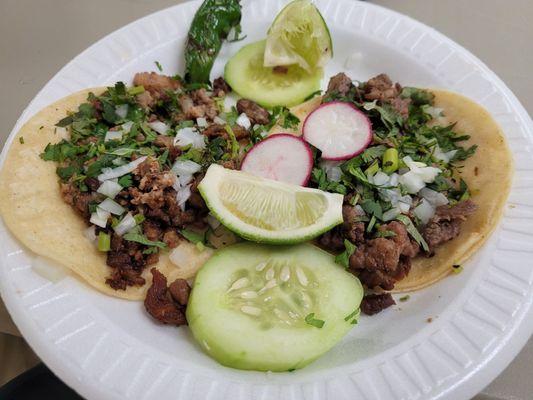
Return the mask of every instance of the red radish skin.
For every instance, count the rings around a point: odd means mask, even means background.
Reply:
[[[339,101],[333,101],[321,105],[310,113],[306,118],[303,125],[303,138],[308,142],[319,149],[322,153],[321,157],[326,160],[339,161],[353,158],[365,150],[371,144],[373,136],[371,121],[365,114],[350,103]],[[333,127],[336,118],[334,113],[350,118],[355,125],[348,127],[344,127],[345,132],[336,132],[332,134],[333,130],[328,131],[326,127],[320,125],[328,122]],[[342,145],[345,149],[338,149]],[[333,114],[325,114],[330,111]],[[325,121],[328,117],[331,121]],[[344,144],[342,139],[346,139]]]
[[[241,170],[250,174],[288,183],[302,186],[306,186],[310,178],[313,166],[313,153],[308,143],[301,138],[287,133],[279,133],[268,137],[253,146],[248,152],[242,162],[241,166]]]

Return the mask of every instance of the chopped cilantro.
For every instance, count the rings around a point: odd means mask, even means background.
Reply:
[[[156,61],[154,62],[158,70],[161,72],[163,71],[163,69],[160,63],[158,62],[160,61]]]
[[[146,236],[139,233],[131,231],[127,233],[122,237],[126,240],[138,243],[148,246],[154,246],[160,248],[164,248],[167,246],[164,242],[158,241],[152,241],[146,238]]]
[[[198,233],[190,230],[184,229],[180,231],[180,234],[193,244],[196,244],[200,242],[205,244],[205,233]]]
[[[317,328],[321,328],[324,326],[325,322],[326,321],[314,318],[315,317],[315,313],[309,313],[305,318],[305,322],[308,324],[313,326]]]
[[[19,137],[19,142],[20,144],[24,144],[24,137],[22,136]]]
[[[128,174],[123,176],[118,179],[118,183],[124,188],[128,188],[128,187],[132,186],[133,183],[131,174]]]
[[[463,267],[460,265],[455,264],[457,265],[453,265],[453,269],[452,269],[454,274],[458,274],[462,272],[463,271]]]
[[[407,232],[413,237],[413,238],[426,252],[429,251],[429,247],[427,243],[422,236],[413,223],[410,218],[405,215],[401,214],[399,215],[398,215],[396,219],[403,223],[406,227]]]
[[[357,247],[347,239],[344,239],[344,243],[345,249],[342,253],[338,254],[335,258],[335,262],[340,265],[347,269],[349,268],[349,260],[351,255],[355,252]]]
[[[410,298],[410,296],[409,295],[405,295],[405,296],[400,297],[399,301],[401,302],[405,302],[409,300]]]

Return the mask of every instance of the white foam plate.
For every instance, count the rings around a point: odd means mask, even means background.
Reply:
[[[345,0],[317,2],[332,31],[336,58],[327,66],[326,77],[344,69],[353,79],[364,80],[383,71],[404,85],[443,87],[460,92],[485,106],[503,127],[516,161],[516,176],[503,221],[488,242],[464,267],[464,272],[411,295],[410,299],[373,317],[364,317],[346,338],[327,354],[303,370],[277,374],[239,371],[223,367],[202,353],[186,328],[176,328],[157,325],[145,315],[142,304],[102,296],[68,273],[41,274],[43,260],[24,249],[6,230],[5,225],[0,225],[0,286],[2,297],[19,329],[35,351],[58,376],[86,398],[95,399],[286,399],[469,399],[502,371],[526,342],[533,330],[533,192],[532,121],[520,103],[502,81],[479,60],[463,48],[431,28],[402,15],[371,4]],[[191,19],[200,2],[194,1],[166,9],[136,21],[107,36],[73,59],[40,91],[19,119],[2,154],[2,162],[8,146],[20,125],[45,105],[82,88],[111,84],[118,80],[130,82],[135,71],[156,70],[154,61],[159,61],[167,74],[182,72],[184,42]],[[244,44],[262,38],[284,1],[243,1],[243,30],[248,36],[245,41],[225,46],[217,60],[213,75],[220,74],[227,58]]]

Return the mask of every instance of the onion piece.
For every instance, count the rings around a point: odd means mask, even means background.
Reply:
[[[107,221],[111,214],[107,211],[101,209],[101,208],[97,207],[96,211],[91,214],[90,222],[95,225],[105,228],[107,224]]]
[[[422,178],[416,173],[412,171],[409,171],[399,177],[399,183],[404,186],[408,193],[412,194],[416,194],[419,190],[426,186]]]
[[[335,182],[340,182],[342,174],[342,171],[340,167],[341,161],[321,160],[319,164],[321,168],[325,170],[328,180]]]
[[[113,200],[109,198],[108,198],[99,204],[97,210],[99,208],[112,214],[117,215],[121,215],[126,211],[124,207],[123,207]]]
[[[428,188],[424,188],[420,190],[419,195],[429,202],[432,206],[436,207],[448,204],[449,202],[448,198],[443,194],[441,193]]]
[[[247,115],[245,113],[241,113],[236,120],[236,124],[239,125],[247,130],[251,127],[251,122]]]
[[[135,220],[135,219],[129,211],[120,222],[115,226],[114,230],[117,235],[121,236],[133,229],[137,224]]]
[[[193,161],[189,160],[180,160],[176,160],[171,169],[172,172],[179,176],[184,175],[192,175],[201,170],[201,165]]]
[[[116,182],[112,180],[106,180],[98,187],[97,192],[102,194],[112,199],[122,190],[122,186]]]
[[[196,119],[196,124],[197,122],[198,127],[204,128],[208,126],[208,124],[207,119],[203,117],[200,117]]]
[[[183,128],[178,131],[174,140],[174,145],[177,146],[184,147],[190,145],[194,148],[199,149],[205,149],[206,145],[204,136],[198,133],[198,132],[195,128],[187,127],[188,128]]]
[[[104,172],[98,176],[98,180],[103,181],[111,179],[120,177],[131,172],[137,168],[140,164],[146,160],[147,156],[142,156],[137,159],[126,164],[113,169],[109,169]]]
[[[122,138],[123,132],[121,131],[108,131],[105,136],[104,141],[105,142],[112,140],[121,140]]]
[[[414,208],[413,212],[416,217],[419,218],[423,225],[427,224],[430,219],[434,216],[435,212],[435,207],[432,206],[427,200],[423,198],[419,204]]]
[[[215,116],[213,120],[213,122],[217,124],[224,125],[227,123],[225,120],[218,116]]]
[[[374,185],[381,186],[388,186],[385,184],[388,184],[390,179],[388,175],[381,171],[378,171],[373,177],[373,181]]]
[[[176,197],[178,205],[179,205],[184,212],[185,209],[185,204],[191,195],[191,190],[190,185],[185,185],[187,186],[182,187],[179,189],[177,191]]]
[[[148,126],[159,134],[166,135],[170,128],[167,124],[161,121],[154,121],[148,123]]]
[[[121,125],[123,131],[127,133],[129,133],[130,132],[132,127],[134,123],[133,121],[128,121]]]
[[[119,117],[123,119],[126,118],[128,111],[129,105],[127,104],[122,104],[115,107],[115,112]]]

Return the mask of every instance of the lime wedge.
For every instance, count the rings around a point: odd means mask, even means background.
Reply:
[[[275,19],[268,31],[264,60],[265,67],[286,66],[296,64],[308,71],[323,67],[333,57],[332,42],[329,30],[324,19],[316,7],[308,0],[295,0],[282,9]]]
[[[277,244],[287,244],[303,242],[311,239],[343,222],[342,215],[343,195],[330,193],[258,177],[243,172],[225,169],[217,164],[212,164],[198,188],[212,214],[226,227],[246,239],[257,242]]]

